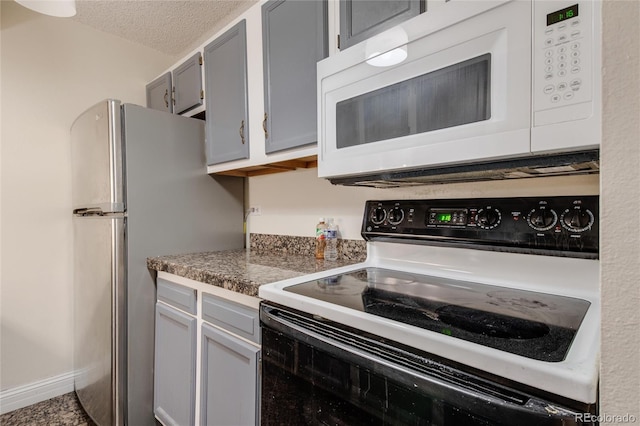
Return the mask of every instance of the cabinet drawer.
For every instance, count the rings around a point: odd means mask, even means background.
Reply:
[[[185,287],[160,278],[157,278],[157,299],[184,311],[196,315],[196,290]]]
[[[208,294],[203,294],[202,303],[202,318],[206,321],[223,328],[230,332],[247,339],[256,343],[260,343],[260,337],[258,311]]]

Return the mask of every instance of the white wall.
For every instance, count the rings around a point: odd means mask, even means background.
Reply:
[[[599,194],[599,175],[567,177],[525,179],[502,181],[479,182],[383,189],[335,186],[326,180],[317,178],[317,168],[291,172],[253,177],[249,179],[249,206],[261,206],[261,216],[249,215],[248,220],[248,230],[253,233],[305,236],[313,237],[318,217],[333,217],[340,228],[342,238],[351,239],[361,239],[360,232],[365,201],[371,199],[452,198],[553,195],[588,195]]]
[[[604,82],[603,86],[604,102],[601,190],[601,268],[602,348],[600,395],[601,399],[601,413],[611,416],[630,414],[635,416],[635,424],[640,422],[640,202],[640,1],[605,1],[604,6]],[[610,422],[606,417],[602,423],[624,424],[624,418]]]
[[[145,84],[176,60],[170,57],[66,19],[48,17],[31,12],[12,1],[1,1],[1,88],[2,94],[1,153],[1,259],[1,353],[0,390],[6,390],[69,372],[72,368],[72,231],[71,223],[69,129],[74,119],[86,108],[107,97],[140,104],[145,104]]]

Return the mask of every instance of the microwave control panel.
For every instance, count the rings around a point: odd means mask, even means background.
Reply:
[[[365,240],[389,240],[423,242],[436,242],[440,245],[461,244],[497,250],[527,251],[532,253],[572,255],[594,258],[598,253],[598,235],[599,231],[598,196],[556,196],[552,197],[518,197],[514,198],[372,201],[366,203],[363,220],[362,235]]]
[[[534,87],[533,92],[534,112],[565,107],[592,101],[594,69],[594,1],[566,1],[533,1],[533,71]],[[572,108],[569,119],[585,118],[590,114],[591,109]],[[561,113],[558,120],[564,120]],[[581,117],[575,114],[586,116]]]

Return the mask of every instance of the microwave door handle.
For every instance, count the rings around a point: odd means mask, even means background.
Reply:
[[[440,377],[415,370],[389,360],[398,357],[391,353],[386,354],[379,348],[370,348],[380,354],[379,356],[362,349],[367,347],[366,343],[360,343],[361,348],[353,344],[351,339],[340,339],[341,332],[332,331],[323,324],[304,318],[295,323],[279,315],[279,309],[273,309],[267,306],[262,306],[261,318],[266,325],[353,364],[361,366],[416,390],[418,386],[423,393],[438,400],[454,401],[458,408],[487,417],[501,424],[535,425],[576,424],[582,414],[521,394],[507,395],[485,383],[473,383],[447,376]]]

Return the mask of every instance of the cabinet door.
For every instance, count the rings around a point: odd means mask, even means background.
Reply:
[[[201,105],[203,97],[201,72],[202,60],[202,55],[198,52],[178,67],[173,71],[174,91],[173,95],[174,113],[180,114]]]
[[[208,164],[215,164],[249,157],[249,134],[248,111],[246,43],[246,21],[242,20],[237,24],[204,48],[205,73],[206,119],[206,150]]]
[[[203,323],[202,327],[201,404],[201,425],[259,425],[258,406],[258,369],[259,348],[252,345],[226,332]]]
[[[317,99],[316,62],[328,56],[327,21],[327,1],[272,0],[262,6],[265,115],[263,125],[266,146],[264,152],[269,153],[317,142]]]
[[[419,14],[424,11],[424,0],[392,0],[388,1],[374,0],[340,0],[340,49],[343,50]]]
[[[146,86],[146,103],[148,108],[154,109],[171,113],[173,111],[171,99],[171,90],[172,84],[171,73],[167,71],[167,73],[157,78]]]
[[[196,362],[196,319],[188,315],[161,303],[156,303],[156,310],[155,355],[154,376],[154,413],[162,422],[165,426],[176,425],[193,425],[195,421],[195,384]]]

